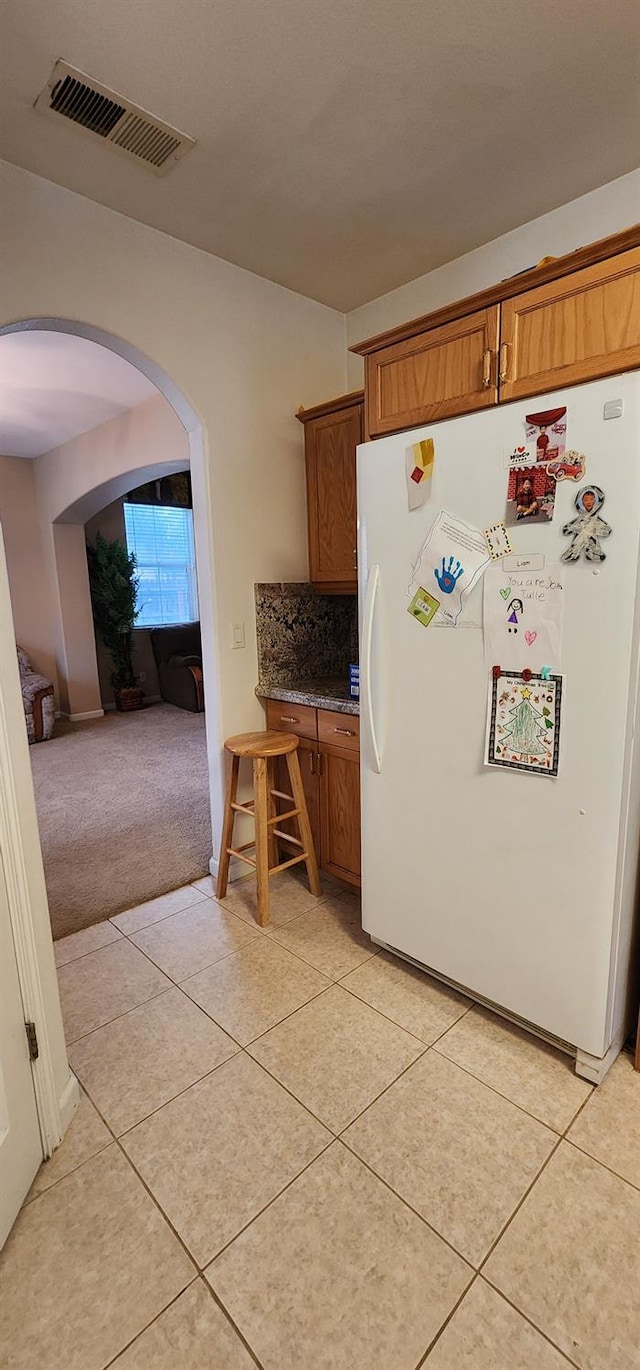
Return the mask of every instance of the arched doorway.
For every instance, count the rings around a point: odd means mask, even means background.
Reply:
[[[0,328],[0,338],[13,333],[58,332],[85,339],[123,358],[146,377],[171,407],[186,435],[194,498],[194,528],[199,591],[203,657],[206,664],[204,678],[209,789],[214,853],[221,825],[223,795],[222,756],[222,733],[220,716],[218,663],[213,570],[213,538],[206,434],[201,419],[183,392],[154,360],[123,339],[87,322],[60,318],[40,317],[17,321]]]

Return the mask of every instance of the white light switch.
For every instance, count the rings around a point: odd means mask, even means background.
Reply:
[[[623,415],[624,407],[624,401],[621,398],[605,402],[603,412],[603,416],[605,420],[618,418]]]
[[[243,621],[238,621],[231,624],[231,643],[232,649],[241,649],[245,647],[245,626]]]

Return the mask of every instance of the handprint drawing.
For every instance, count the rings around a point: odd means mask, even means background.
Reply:
[[[464,573],[464,567],[453,556],[449,556],[448,563],[443,555],[441,569],[435,568],[434,574],[441,591],[445,594],[451,594],[455,588],[457,582]]]

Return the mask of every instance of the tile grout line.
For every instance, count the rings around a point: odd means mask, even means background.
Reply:
[[[562,1141],[566,1139],[566,1133],[592,1097],[590,1092],[580,1106],[562,1134],[559,1134],[552,1150],[515,1207],[513,1212],[503,1226],[483,1259],[474,1271],[474,1277],[457,1304],[439,1330],[416,1368],[418,1370],[427,1365],[428,1358],[455,1313],[477,1280],[481,1277],[494,1292],[506,1302],[521,1317],[576,1370],[580,1370],[579,1366],[561,1350],[554,1341],[497,1286],[493,1284],[488,1276],[484,1274],[484,1267],[508,1230],[525,1201],[533,1191],[539,1180],[559,1148]]]
[[[118,1360],[123,1355],[134,1345],[136,1341],[146,1333],[163,1315],[166,1312],[176,1304],[183,1294],[193,1287],[197,1282],[200,1277],[196,1275],[185,1288],[172,1298],[170,1302],[158,1313],[123,1347],[118,1350],[113,1358],[112,1358],[101,1367],[101,1370],[109,1370]]]
[[[160,1216],[169,1228],[178,1242],[196,1273],[180,1293],[184,1293],[186,1288],[190,1287],[198,1277],[204,1278],[204,1267],[200,1267],[173,1222],[166,1213],[146,1181],[131,1158],[121,1145],[120,1140],[116,1137],[115,1142],[126,1162],[153,1203]],[[260,1367],[260,1363],[226,1308],[216,1299],[231,1324],[245,1346],[251,1353],[253,1358]]]
[[[470,1078],[490,1090],[525,1116],[561,1139],[564,1134],[550,1124],[531,1112],[523,1106],[494,1086],[489,1084],[464,1065],[448,1056],[437,1048],[434,1043],[436,1053],[442,1060],[446,1060],[450,1065],[454,1065]],[[566,1127],[571,1126],[577,1114],[577,1110]],[[588,1101],[590,1094],[584,1102]],[[583,1107],[582,1103],[579,1108]]]
[[[522,1310],[484,1273],[487,1263],[513,1223],[517,1215],[534,1190],[546,1170],[557,1153],[569,1129],[587,1105],[591,1097],[589,1093],[563,1132],[559,1135],[549,1155],[519,1201],[477,1269],[477,1274],[482,1276],[492,1289],[497,1293],[527,1321],[539,1334],[574,1366],[579,1370],[579,1366],[570,1358],[566,1354],[532,1318]]]
[[[67,1048],[71,1048],[88,1037],[122,1018],[167,993],[173,989],[178,988],[173,982],[169,981],[167,985],[162,987],[151,995],[104,1022],[98,1024],[87,1032],[68,1040],[65,1033],[65,1042]]]
[[[415,1370],[421,1370],[421,1367],[425,1366],[430,1355],[433,1350],[464,1301],[479,1278],[477,1270],[473,1270],[473,1274],[472,1278],[433,1337],[422,1355],[415,1366]]]
[[[598,1157],[587,1151],[569,1136],[565,1134],[562,1139],[566,1141],[571,1147],[606,1171],[611,1175],[638,1192],[640,1192],[640,1182],[637,1183],[615,1170],[609,1165]]]

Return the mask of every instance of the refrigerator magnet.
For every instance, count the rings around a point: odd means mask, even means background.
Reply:
[[[567,422],[567,410],[565,406],[525,415],[526,442],[529,446],[535,448],[535,461],[543,463],[557,461],[564,455],[566,444]]]
[[[606,554],[600,546],[600,540],[609,537],[612,531],[611,526],[598,514],[605,501],[605,494],[598,485],[587,485],[578,490],[574,503],[578,512],[577,517],[565,524],[562,529],[563,535],[571,537],[571,542],[561,555],[561,560],[565,563],[577,562],[583,554],[589,562],[603,562],[606,558]]]
[[[408,612],[419,622],[425,627],[429,625],[434,617],[439,607],[439,601],[422,587],[419,588],[408,606]]]
[[[491,561],[499,560],[511,553],[513,549],[505,523],[500,521],[483,530],[483,535],[487,544]]]
[[[428,438],[414,444],[406,450],[405,459],[406,474],[409,509],[411,511],[422,507],[426,501],[429,494],[435,458],[434,439]]]

